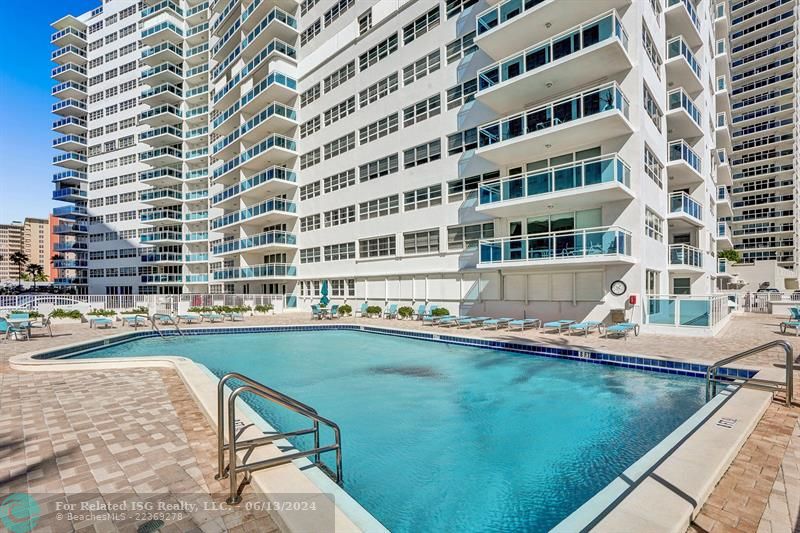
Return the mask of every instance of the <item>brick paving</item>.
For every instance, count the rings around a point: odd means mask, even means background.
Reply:
[[[190,490],[206,495],[225,491],[213,477],[216,461],[215,434],[176,374],[170,370],[157,369],[47,373],[15,372],[7,364],[10,356],[125,332],[129,328],[91,329],[85,324],[54,325],[54,338],[36,336],[30,341],[0,341],[0,440],[24,442],[24,446],[4,446],[0,456],[0,486],[9,477],[8,486],[20,491],[76,491],[99,495],[109,491],[142,490],[178,494]],[[789,409],[774,401],[690,527],[691,532],[755,531],[769,533],[796,531],[800,504],[800,408]],[[586,348],[606,351],[694,361],[709,362],[775,339],[785,339],[800,353],[800,339],[777,333],[778,318],[767,315],[736,316],[726,330],[714,338],[694,338],[644,334],[626,340],[541,333],[537,330],[522,332],[470,330],[446,330],[455,334]],[[202,514],[168,526],[164,531],[201,530],[273,531],[277,529],[270,517],[235,512]],[[312,324],[305,313],[248,317],[242,325]],[[418,322],[346,318],[349,323],[445,331],[423,326]],[[747,359],[746,366],[769,367],[783,362],[779,350]],[[45,516],[50,531],[83,530],[88,524],[72,524],[72,529],[59,529]],[[249,487],[244,496],[252,497]]]

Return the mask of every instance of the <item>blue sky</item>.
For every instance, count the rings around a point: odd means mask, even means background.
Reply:
[[[50,53],[54,48],[50,43],[51,23],[67,13],[78,15],[100,5],[100,0],[15,0],[3,3],[6,24],[0,38],[0,223],[20,220],[27,216],[45,217],[55,205],[67,205],[51,201],[52,174],[58,170],[49,163],[56,152],[49,147],[55,134],[50,129],[55,116],[50,113],[51,104],[56,100],[49,94],[54,81],[50,79],[50,70],[55,66],[50,60]]]

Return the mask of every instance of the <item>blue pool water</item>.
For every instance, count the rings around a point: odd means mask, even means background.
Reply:
[[[307,403],[341,426],[343,438],[344,488],[389,529],[396,532],[461,531],[543,531],[556,525],[693,414],[704,402],[702,380],[622,368],[353,331],[333,330],[326,331],[146,338],[80,355],[84,358],[154,355],[182,355],[206,366],[218,376],[236,370]],[[285,430],[305,427],[296,415],[251,398],[247,401],[272,425]]]

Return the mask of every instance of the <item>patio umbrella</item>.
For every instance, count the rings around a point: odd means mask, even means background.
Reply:
[[[328,293],[328,280],[323,280],[320,293],[321,295],[320,301],[320,305],[327,306],[329,302]]]

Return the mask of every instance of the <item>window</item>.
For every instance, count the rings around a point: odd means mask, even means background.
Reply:
[[[691,278],[673,278],[673,295],[691,295]]]
[[[447,110],[450,110],[468,103],[474,100],[474,96],[477,91],[477,77],[447,89]]]
[[[365,34],[371,29],[372,25],[372,12],[370,7],[366,12],[359,16],[358,20],[359,28],[359,34],[360,36]]]
[[[300,6],[301,17],[302,16],[306,15],[319,1],[320,0],[303,0],[303,1]]]
[[[301,264],[320,262],[320,247],[314,247],[300,250],[300,260]]]
[[[355,4],[355,0],[337,0],[334,4],[332,8],[325,12],[324,17],[326,27],[333,23],[337,19],[346,11]]]
[[[646,112],[658,130],[661,131],[662,127],[662,120],[663,114],[658,106],[655,99],[645,84],[643,86],[643,104]]]
[[[403,72],[403,81],[404,85],[408,85],[424,77],[440,68],[440,51],[437,49],[419,60],[404,67]]]
[[[127,193],[123,193],[119,195],[119,199],[120,203],[135,201],[136,199],[136,193],[134,192],[129,192]]]
[[[351,96],[351,97],[330,108],[324,112],[324,121],[326,127],[345,117],[355,112],[356,107],[355,102],[355,96]]]
[[[381,257],[392,256],[396,254],[396,236],[387,236],[381,237],[359,240],[359,256],[363,258]]]
[[[445,8],[446,12],[446,16],[448,19],[456,16],[464,10],[477,3],[478,0],[446,0]]]
[[[300,39],[301,47],[306,45],[317,35],[321,32],[322,27],[321,18],[317,18],[313,23],[309,24],[307,28],[301,32]]]
[[[303,185],[300,189],[300,199],[305,200],[321,195],[320,188],[320,181],[318,180],[314,182],[306,185]]]
[[[319,213],[314,215],[311,215],[301,218],[301,232],[310,231],[320,229],[320,217]]]
[[[497,179],[501,176],[499,171],[493,171],[478,175],[448,181],[448,202],[460,202],[468,198],[475,198],[481,182]]]
[[[318,115],[300,125],[300,139],[304,138],[318,131],[321,127],[321,122],[320,115]]]
[[[660,272],[658,271],[647,269],[646,272],[646,295],[660,295]]]
[[[399,83],[399,78],[397,73],[394,73],[389,76],[379,81],[363,90],[359,92],[359,106],[362,108],[392,93],[398,89]]]
[[[442,205],[442,189],[441,185],[433,185],[435,186],[425,187],[410,191],[404,192],[404,211],[411,211],[438,205]]]
[[[365,202],[359,203],[359,219],[364,220],[395,214],[399,212],[399,195],[392,195],[389,196]]]
[[[136,175],[134,174],[127,174],[119,177],[119,183],[120,185],[124,185],[130,183],[134,183],[136,180]]]
[[[440,16],[439,7],[438,5],[432,9],[404,27],[403,30],[403,44],[407,45],[423,35],[440,23]]]
[[[663,62],[660,56],[656,45],[644,21],[642,24],[642,37],[644,50],[654,69],[658,78],[661,79],[661,67]]]
[[[477,47],[474,43],[475,31],[472,31],[457,39],[447,44],[446,49],[446,61],[448,65],[455,62],[477,50]]]
[[[348,206],[328,211],[324,213],[324,221],[325,227],[332,227],[348,223],[355,222],[355,205]]]
[[[356,181],[355,176],[355,169],[350,169],[325,178],[324,178],[323,183],[324,191],[326,194],[330,192],[348,187],[355,184]]]
[[[434,253],[439,251],[439,229],[432,229],[418,232],[408,233],[403,234],[404,242],[404,254]]]
[[[448,234],[448,250],[458,250],[476,247],[478,243],[481,239],[489,239],[494,237],[494,226],[492,222],[480,224],[456,226],[451,226],[447,228]]]
[[[302,93],[300,99],[300,104],[301,108],[309,104],[317,99],[321,94],[321,84],[317,83]]]
[[[397,113],[393,113],[390,115],[380,119],[364,127],[359,130],[359,143],[363,145],[376,140],[394,132],[398,131],[399,126]]]
[[[352,132],[324,145],[324,159],[327,160],[342,154],[354,148],[355,146],[355,133]]]
[[[94,23],[88,27],[87,32],[89,34],[91,34],[103,28],[103,21],[99,21],[95,23]]]
[[[320,150],[321,149],[317,148],[305,154],[302,154],[300,160],[300,168],[303,169],[310,167],[320,162]]]
[[[649,147],[645,144],[644,153],[644,169],[647,174],[659,187],[663,189],[663,183],[662,178],[663,170],[663,166]]]
[[[438,93],[430,97],[406,108],[403,111],[403,126],[408,127],[432,117],[440,114],[441,110],[441,97]]]
[[[448,136],[448,155],[454,155],[477,148],[478,140],[477,128],[472,128],[449,135]]]
[[[324,79],[324,89],[325,93],[329,92],[350,79],[355,75],[355,61],[351,61]]]
[[[398,154],[392,154],[392,155],[364,164],[359,167],[359,178],[360,182],[368,181],[376,178],[394,173],[398,171]]]
[[[395,33],[365,52],[359,56],[359,67],[360,71],[363,71],[375,64],[397,50],[398,46],[398,35]]]
[[[436,140],[408,149],[404,151],[404,168],[410,168],[436,160],[441,158],[441,139],[436,139]]]
[[[331,261],[355,259],[355,242],[347,242],[338,244],[328,245],[324,247],[324,261]]]
[[[646,208],[645,217],[645,234],[649,237],[661,242],[663,241],[663,219],[654,212],[648,208]]]

